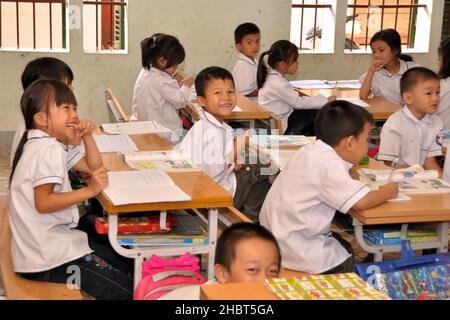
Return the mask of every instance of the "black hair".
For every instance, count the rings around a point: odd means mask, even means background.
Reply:
[[[390,47],[391,51],[397,51],[396,56],[398,58],[404,61],[413,61],[413,59],[410,55],[406,55],[401,53],[401,38],[399,33],[394,29],[389,28],[391,29],[384,29],[377,32],[373,35],[370,41],[370,45],[372,46],[373,42],[378,41],[382,41],[384,42]]]
[[[247,22],[247,23],[240,24],[235,30],[234,33],[235,42],[236,44],[240,43],[245,36],[251,34],[260,34],[260,30],[256,24]]]
[[[259,62],[257,74],[257,82],[258,88],[262,88],[267,78],[268,73],[268,69],[264,61],[264,57],[268,54],[268,64],[271,68],[275,68],[277,63],[281,62],[285,62],[289,64],[297,60],[299,56],[298,47],[294,44],[289,41],[285,40],[279,40],[273,44],[269,50],[262,53],[259,59]]]
[[[67,85],[60,81],[55,79],[40,79],[29,85],[25,90],[20,100],[21,109],[25,122],[26,129],[22,136],[15,153],[10,176],[10,183],[11,183],[14,172],[23,152],[23,150],[28,138],[28,130],[35,129],[34,116],[39,112],[44,112],[48,114],[50,106],[54,103],[58,107],[66,103],[77,106],[77,102],[73,92]]]
[[[56,58],[50,57],[43,57],[30,61],[26,66],[21,76],[21,80],[22,86],[24,90],[32,83],[37,80],[43,78],[56,79],[64,82],[65,80],[70,85],[74,79],[74,75],[70,67],[64,62]]]
[[[442,63],[441,67],[438,73],[439,77],[442,79],[446,78],[450,76],[450,37],[447,37],[442,40],[438,49],[438,52],[441,57],[442,61],[441,60]]]
[[[345,138],[351,136],[358,138],[363,131],[365,123],[373,124],[373,117],[367,110],[352,103],[344,100],[334,100],[336,101],[329,102],[320,110],[315,121],[315,130],[317,138],[332,147],[336,146]]]
[[[215,66],[211,66],[202,70],[195,78],[195,86],[196,92],[198,96],[205,97],[205,89],[208,82],[212,79],[220,79],[224,80],[228,79],[232,81],[234,87],[234,80],[232,74],[227,70],[223,68]]]
[[[401,94],[412,89],[419,81],[434,80],[439,80],[439,76],[433,71],[427,68],[423,67],[416,67],[408,70],[402,75],[400,82],[400,90]]]
[[[218,239],[216,247],[214,263],[224,266],[227,271],[229,271],[236,257],[236,248],[238,243],[244,240],[249,239],[256,238],[268,241],[274,244],[276,248],[278,257],[278,267],[281,267],[281,255],[279,245],[276,239],[270,231],[264,227],[258,224],[245,222],[241,222],[232,225],[226,229],[224,231]]]
[[[155,67],[157,66],[158,59],[162,57],[166,59],[167,61],[165,68],[169,68],[174,65],[179,64],[183,62],[185,58],[185,51],[183,47],[177,38],[171,35],[160,33],[156,33],[151,36],[141,41],[141,46],[142,64],[143,68],[149,70],[152,66]]]

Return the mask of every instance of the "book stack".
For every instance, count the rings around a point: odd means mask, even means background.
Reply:
[[[265,281],[265,285],[277,295],[281,300],[389,300],[389,297],[376,290],[363,280],[355,273],[347,273],[343,274],[319,275],[308,275],[296,277],[267,279]]]
[[[174,219],[170,231],[160,232],[130,233],[122,234],[118,234],[117,238],[120,245],[147,246],[172,245],[200,245],[208,243],[206,228],[206,224],[198,216],[190,214],[174,214],[176,213],[168,215],[168,219]]]
[[[401,225],[393,225],[391,226],[383,226],[383,228],[377,225],[376,229],[366,228],[363,233],[364,239],[372,243],[377,245],[390,244],[401,244],[400,233]],[[427,224],[417,224],[413,225],[409,225],[406,238],[413,243],[426,242],[438,241],[437,236],[437,232],[431,225]]]
[[[165,232],[169,232],[171,227],[176,224],[176,220],[172,217],[167,217],[166,222],[166,230],[161,230],[160,224],[160,220],[159,216],[143,216],[139,217],[118,217],[118,234],[135,233]],[[108,222],[106,217],[100,217],[96,219],[95,224],[95,228],[98,234],[107,234],[109,227]]]

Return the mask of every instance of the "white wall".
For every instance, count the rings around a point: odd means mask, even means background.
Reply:
[[[185,73],[194,75],[206,66],[217,65],[231,69],[235,63],[236,57],[234,46],[233,31],[238,24],[248,21],[256,23],[262,31],[262,50],[266,50],[275,41],[281,39],[289,39],[291,0],[164,0],[129,0],[129,53],[125,55],[93,54],[83,53],[82,30],[70,30],[70,53],[52,54],[68,63],[74,71],[75,77],[74,87],[82,117],[91,117],[97,124],[108,120],[103,93],[105,88],[111,88],[124,107],[129,113],[134,83],[140,68],[140,54],[139,41],[155,32],[164,32],[177,36],[185,47],[187,54],[187,59],[181,67]],[[304,54],[300,55],[300,72],[295,78],[349,79],[357,77],[366,70],[371,59],[370,55],[345,55],[343,41],[344,31],[345,7],[341,7],[337,14],[337,24],[343,26],[336,33],[336,53],[315,55]],[[19,102],[22,91],[20,81],[20,76],[26,64],[32,59],[49,55],[44,53],[0,52],[0,114],[0,130],[14,130],[20,117]],[[435,0],[432,29],[431,54],[415,54],[415,61],[436,69],[437,59],[436,49],[439,43],[444,0]],[[71,5],[81,5],[82,0],[70,0]]]

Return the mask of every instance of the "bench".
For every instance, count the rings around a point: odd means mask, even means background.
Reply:
[[[69,289],[65,284],[61,284],[39,281],[34,281],[28,280],[15,273],[13,267],[11,253],[11,233],[8,214],[7,203],[6,199],[2,199],[0,203],[0,276],[6,295],[9,300],[82,300],[83,297],[80,289]]]

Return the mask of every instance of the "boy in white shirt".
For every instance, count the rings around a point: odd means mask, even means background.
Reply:
[[[416,164],[422,165],[425,169],[436,170],[441,174],[442,170],[436,160],[436,156],[442,155],[442,149],[439,143],[439,139],[443,124],[440,118],[433,114],[437,111],[440,97],[440,82],[438,77],[433,71],[423,67],[418,67],[409,70],[402,76],[400,86],[403,100],[406,106],[389,117],[382,129],[380,147],[378,156],[378,160],[383,160],[388,166],[396,159],[398,159],[398,168],[407,167]]]
[[[350,167],[357,165],[368,149],[368,139],[373,121],[372,116],[364,109],[345,101],[338,100],[327,104],[319,111],[316,124],[317,141],[313,144],[302,147],[293,157],[277,178],[267,196],[262,208],[260,218],[261,224],[269,229],[278,240],[283,258],[283,267],[313,274],[353,272],[354,258],[331,234],[331,224],[336,211],[346,213],[350,210],[364,210],[378,205],[389,199],[396,197],[399,186],[390,182],[376,191],[370,191],[362,182],[352,179],[349,173]]]
[[[225,189],[233,195],[233,206],[245,214],[254,221],[258,220],[260,209],[270,186],[267,175],[260,174],[261,166],[257,164],[248,165],[242,156],[248,144],[248,138],[245,134],[243,139],[234,140],[232,128],[224,120],[232,111],[236,104],[236,96],[233,77],[229,71],[219,67],[210,67],[201,71],[195,79],[195,85],[199,104],[203,107],[200,118],[189,131],[181,143],[176,148],[189,155],[193,163],[197,164],[202,170]],[[239,160],[239,164],[235,163]]]
[[[258,97],[258,90],[256,78],[258,64],[257,64],[256,59],[260,50],[260,30],[254,23],[243,23],[237,27],[234,33],[236,49],[239,51],[239,58],[233,69],[233,75],[235,83],[235,88],[238,93],[251,97]]]

